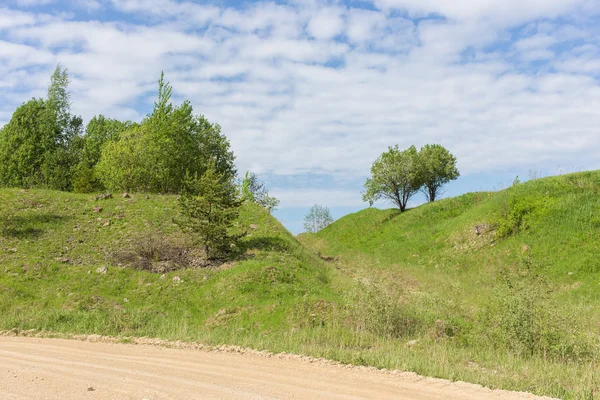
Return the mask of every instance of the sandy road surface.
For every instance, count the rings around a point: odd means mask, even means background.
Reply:
[[[136,400],[183,399],[393,399],[406,400],[441,399],[533,399],[532,395],[487,390],[477,386],[406,375],[397,376],[375,372],[274,357],[268,358],[255,355],[164,348],[152,346],[97,343],[69,340],[13,337],[0,337],[0,400],[38,399],[51,400],[89,399],[94,400],[132,399]]]

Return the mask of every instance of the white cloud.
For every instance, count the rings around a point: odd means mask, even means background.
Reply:
[[[517,25],[532,20],[542,18],[554,18],[578,6],[593,6],[595,2],[587,0],[455,0],[451,1],[439,0],[374,0],[375,4],[383,9],[396,8],[406,10],[412,15],[419,16],[437,14],[458,21],[479,21],[483,20],[504,25]]]
[[[343,9],[331,7],[329,8],[324,8],[319,10],[311,16],[307,28],[308,33],[313,37],[317,39],[330,39],[341,33],[344,27]]]
[[[36,19],[35,16],[28,13],[13,10],[6,8],[0,8],[0,32],[4,29],[19,26],[26,25],[30,25],[34,23]]]

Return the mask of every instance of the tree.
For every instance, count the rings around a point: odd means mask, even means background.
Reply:
[[[75,168],[73,187],[74,191],[85,193],[103,190],[105,187],[96,172],[96,167],[100,160],[102,153],[102,149],[109,143],[115,142],[119,140],[121,134],[129,129],[138,125],[129,121],[124,122],[104,117],[103,115],[93,117],[87,125],[79,162]]]
[[[312,233],[316,233],[328,226],[333,222],[329,209],[325,207],[318,205],[314,205],[309,211],[305,217],[304,222],[304,227],[306,231]]]
[[[187,100],[181,106],[173,106],[170,99],[172,91],[170,84],[164,81],[164,74],[159,81],[158,99],[151,114],[146,117],[139,126],[133,126],[119,136],[118,141],[109,143],[103,147],[101,159],[97,167],[97,174],[108,189],[117,190],[145,191],[167,193],[178,193],[182,190],[186,174],[193,176],[203,176],[210,162],[220,175],[232,180],[236,174],[234,162],[235,157],[231,151],[229,142],[221,132],[221,126],[212,124],[202,116],[195,116],[191,105]],[[129,171],[122,171],[124,162]]]
[[[443,185],[453,180],[457,179],[460,175],[456,165],[456,158],[446,149],[442,146],[437,144],[429,145],[429,144],[422,147],[419,152],[419,168],[423,185],[423,189],[428,201],[433,202],[441,195],[441,190]]]
[[[232,179],[225,175],[218,172],[214,163],[210,163],[203,175],[187,176],[184,182],[184,189],[179,201],[182,218],[177,222],[183,230],[192,233],[204,247],[207,258],[211,259],[228,255],[237,238],[229,233],[233,223],[238,216],[241,203],[237,198],[237,191]]]
[[[242,201],[246,201],[253,202],[260,205],[270,211],[277,209],[280,201],[274,197],[270,196],[264,183],[259,180],[257,174],[247,171],[245,176],[240,183],[240,194]]]
[[[81,148],[82,121],[80,117],[70,115],[70,96],[68,90],[69,81],[67,70],[58,65],[51,78],[48,90],[48,100],[33,99],[23,104],[16,110],[8,124],[0,132],[0,186],[39,186],[62,190],[72,190],[73,166],[77,163]]]
[[[2,186],[17,187],[29,187],[44,184],[43,166],[46,162],[50,154],[56,150],[59,133],[52,114],[45,100],[39,99],[33,99],[18,107],[11,119],[0,131],[0,182]]]
[[[419,172],[419,164],[418,153],[414,145],[401,152],[397,145],[394,147],[389,147],[387,152],[384,152],[374,163],[371,168],[371,178],[367,179],[363,196],[363,201],[368,201],[371,205],[376,201],[380,199],[388,200],[395,204],[402,212],[406,210],[406,207],[409,200],[419,190],[422,185],[422,178]]]
[[[121,134],[119,140],[107,142],[102,149],[102,154],[100,160],[96,166],[93,173],[100,178],[102,186],[112,191],[148,191],[150,184],[152,164],[153,160],[147,156],[149,138],[141,132],[142,127],[138,126],[133,126]]]
[[[58,126],[62,132],[66,133],[71,122],[70,105],[70,95],[68,88],[70,81],[68,74],[68,70],[63,68],[59,63],[52,75],[48,90],[48,104],[55,114],[55,119]],[[64,138],[66,144],[68,137],[66,134]]]

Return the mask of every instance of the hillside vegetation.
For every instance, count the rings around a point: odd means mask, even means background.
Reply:
[[[490,193],[473,193],[424,205],[403,213],[396,209],[380,210],[371,208],[342,218],[316,235],[303,236],[302,241],[323,254],[332,257],[360,282],[363,297],[376,297],[378,320],[373,329],[381,334],[409,340],[414,351],[421,350],[444,365],[455,351],[463,353],[454,365],[466,364],[480,373],[480,381],[494,380],[508,371],[531,391],[562,397],[593,398],[600,396],[600,375],[596,366],[600,356],[600,202],[600,171],[593,171],[542,179],[515,185],[505,191]],[[406,361],[407,368],[415,368]]]
[[[1,189],[0,194],[1,214],[0,239],[0,328],[36,329],[62,333],[81,333],[126,336],[153,336],[167,339],[200,340],[210,343],[234,343],[259,347],[281,339],[276,334],[301,324],[304,313],[298,312],[314,302],[336,300],[330,282],[332,273],[318,258],[307,251],[264,209],[251,203],[246,203],[236,224],[239,233],[248,232],[241,242],[237,260],[221,265],[207,265],[201,253],[196,260],[190,237],[183,235],[173,221],[177,211],[176,196],[135,195],[130,199],[119,197],[95,201],[94,196],[42,190]],[[94,213],[94,207],[102,207],[102,211]]]
[[[598,374],[600,313],[597,307],[600,287],[599,235],[600,231],[600,171],[535,180],[495,193],[474,193],[405,211],[368,209],[339,220],[317,234],[302,235],[296,240],[263,208],[246,202],[233,229],[244,234],[232,261],[219,265],[195,256],[196,249],[175,224],[177,204],[176,196],[133,194],[132,198],[95,199],[93,195],[41,190],[0,189],[0,329],[34,329],[47,332],[142,336],[220,344],[233,344],[274,351],[284,351],[324,357],[348,363],[414,371],[424,375],[480,383],[489,387],[528,391],[565,398],[596,398],[599,394]]]

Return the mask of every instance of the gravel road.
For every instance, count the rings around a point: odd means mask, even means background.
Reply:
[[[436,399],[537,399],[529,394],[490,390],[474,385],[419,377],[413,374],[388,374],[377,371],[307,362],[300,359],[186,349],[173,349],[154,346],[88,342],[72,340],[13,337],[0,337],[0,400],[16,400],[33,399],[88,400],[247,399],[386,399],[409,400]]]

